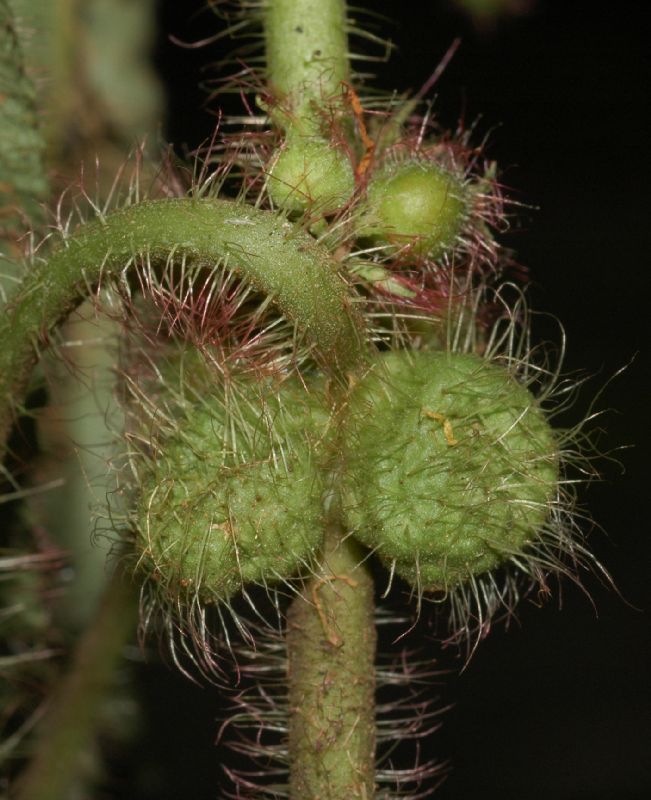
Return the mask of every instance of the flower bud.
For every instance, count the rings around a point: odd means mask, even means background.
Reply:
[[[291,212],[302,212],[309,210],[324,214],[332,213],[345,204],[352,194],[354,187],[354,174],[349,160],[341,149],[334,146],[325,140],[305,137],[295,134],[289,136],[285,146],[278,156],[271,170],[268,186],[270,197],[276,205]]]
[[[391,168],[385,168],[372,177],[368,184],[366,206],[359,228],[362,236],[370,239],[377,244],[393,245],[399,248],[409,245],[418,254],[433,257],[453,246],[465,219],[467,207],[467,200],[463,184],[455,175],[433,163],[408,161]]]

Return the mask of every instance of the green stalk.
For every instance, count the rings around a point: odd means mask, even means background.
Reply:
[[[349,69],[346,24],[346,5],[344,0],[269,0],[264,11],[265,40],[267,59],[267,78],[270,91],[291,117],[291,121],[305,133],[318,131],[325,111],[342,95],[342,82],[349,82]]]
[[[96,730],[98,717],[127,639],[134,632],[137,615],[137,594],[132,586],[125,581],[121,570],[116,570],[108,584],[99,610],[79,642],[70,668],[50,704],[43,722],[37,731],[38,739],[29,765],[19,780],[15,800],[60,800],[68,796],[70,788],[78,777],[90,739]]]
[[[360,549],[352,539],[342,539],[341,530],[335,525],[327,532],[321,571],[308,582],[302,595],[293,602],[288,615],[290,800],[370,800],[374,795],[375,741],[375,639],[373,581]]]
[[[265,107],[274,125],[283,131],[284,139],[270,164],[268,192],[275,205],[292,213],[308,213],[315,218],[336,212],[350,200],[355,188],[354,168],[351,159],[355,150],[350,106],[347,102],[349,75],[346,10],[345,0],[268,0],[264,8],[267,85],[272,101]]]
[[[117,277],[142,256],[164,263],[171,257],[187,257],[200,266],[220,262],[240,275],[258,290],[273,297],[278,309],[318,344],[318,354],[329,373],[342,378],[358,361],[364,345],[362,325],[347,295],[346,287],[331,256],[306,233],[272,213],[224,200],[169,199],[138,204],[81,227],[57,252],[30,273],[2,311],[0,325],[0,442],[4,442],[11,423],[11,409],[22,401],[33,368],[56,327],[100,283]]]
[[[375,650],[373,579],[356,544],[346,537],[335,516],[331,516],[321,560],[321,571],[308,582],[302,595],[294,600],[288,616],[290,800],[369,800],[374,796],[375,740],[374,662]],[[347,158],[332,142],[332,127],[345,112],[345,84],[350,82],[345,0],[268,0],[264,17],[268,89],[278,105],[270,109],[274,122],[285,130],[287,140],[273,170],[269,188],[275,202],[293,212],[311,208],[312,203],[326,213],[339,207],[353,192],[353,172]],[[338,470],[335,457],[332,466],[335,476]],[[337,505],[337,485],[332,504]]]

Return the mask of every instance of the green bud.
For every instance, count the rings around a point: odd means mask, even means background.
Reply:
[[[386,353],[354,388],[350,398],[349,444],[344,493],[349,526],[355,535],[414,586],[429,590],[445,590],[517,557],[545,523],[558,483],[558,455],[553,432],[531,393],[506,370],[475,355],[435,352]]]
[[[368,184],[366,208],[360,223],[360,234],[378,244],[386,244],[401,247],[411,244],[416,252],[423,255],[436,256],[446,249],[452,247],[465,219],[467,208],[466,192],[462,183],[457,177],[433,163],[405,162],[391,169],[387,168],[372,177]]]
[[[276,205],[292,212],[302,212],[309,210],[325,214],[332,213],[345,204],[349,199],[354,189],[354,174],[350,162],[345,153],[325,140],[304,137],[297,135],[290,135],[284,148],[273,165],[269,179],[268,190],[271,198]]]
[[[250,583],[268,584],[300,573],[312,560],[323,535],[322,495],[325,488],[313,460],[317,425],[326,415],[298,381],[286,380],[280,390],[272,390],[261,396],[259,386],[241,390],[236,406],[227,408],[205,404],[188,408],[175,436],[168,436],[158,444],[158,455],[144,479],[139,503],[135,515],[138,546],[154,576],[172,597],[198,594],[203,600],[226,599]]]

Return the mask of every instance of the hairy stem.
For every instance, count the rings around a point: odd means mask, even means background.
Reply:
[[[19,781],[16,800],[60,800],[68,795],[70,788],[76,780],[90,740],[97,726],[101,707],[127,639],[134,631],[137,614],[137,597],[134,587],[125,582],[120,569],[116,571],[108,584],[98,612],[79,642],[70,668],[51,703],[38,733],[38,740],[30,764]]]
[[[288,619],[290,796],[291,800],[352,800],[356,798],[370,800],[374,794],[375,737],[374,672],[375,642],[373,581],[360,549],[352,539],[344,539],[338,526],[334,525],[327,531],[321,572],[309,581],[302,595],[293,602]]]
[[[101,220],[82,226],[47,260],[30,273],[2,311],[0,333],[0,442],[4,442],[11,422],[11,408],[22,401],[32,371],[42,348],[46,347],[55,328],[100,283],[119,276],[143,257],[164,263],[171,257],[188,257],[198,266],[222,263],[260,291],[271,296],[281,312],[314,340],[323,365],[330,374],[344,376],[358,361],[365,345],[362,324],[351,303],[346,287],[331,256],[306,233],[273,213],[223,200],[198,200],[186,198],[144,202],[114,213]]]
[[[374,793],[375,731],[374,672],[375,641],[373,584],[369,569],[360,563],[362,554],[333,516],[326,532],[321,571],[308,582],[302,595],[293,602],[288,619],[290,800],[351,800],[358,798],[371,799]],[[268,88],[276,103],[271,118],[286,131],[285,149],[272,174],[284,189],[273,198],[281,205],[295,210],[314,202],[326,211],[343,203],[352,190],[352,176],[346,173],[346,159],[336,160],[329,130],[343,111],[344,86],[349,80],[345,0],[269,0],[265,7],[265,38]]]
[[[293,124],[303,128],[304,133],[314,132],[311,128],[320,126],[325,111],[342,92],[342,82],[349,81],[349,69],[346,24],[346,5],[344,0],[269,0],[265,10],[264,22],[267,65],[267,78],[271,94],[287,108]]]

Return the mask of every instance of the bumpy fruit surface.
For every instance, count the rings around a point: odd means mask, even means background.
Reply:
[[[345,504],[351,531],[410,583],[422,589],[443,590],[496,567],[521,553],[543,526],[556,491],[558,477],[557,448],[547,420],[532,395],[503,368],[474,355],[439,352],[404,352],[381,355],[370,372],[353,388],[350,400],[350,427],[345,484]]]
[[[366,210],[361,222],[361,232],[376,243],[399,246],[411,245],[411,249],[423,255],[435,256],[453,245],[465,219],[467,203],[463,186],[457,177],[433,163],[406,162],[391,168],[387,168],[374,175],[368,184]]]
[[[249,583],[267,584],[297,575],[310,563],[322,539],[322,482],[314,462],[315,431],[324,414],[299,382],[285,381],[280,390],[260,395],[260,386],[243,392],[236,405],[226,411],[223,405],[198,404],[187,411],[177,433],[160,443],[158,457],[145,476],[136,516],[137,540],[147,565],[172,597],[195,592],[205,600],[227,598]]]

